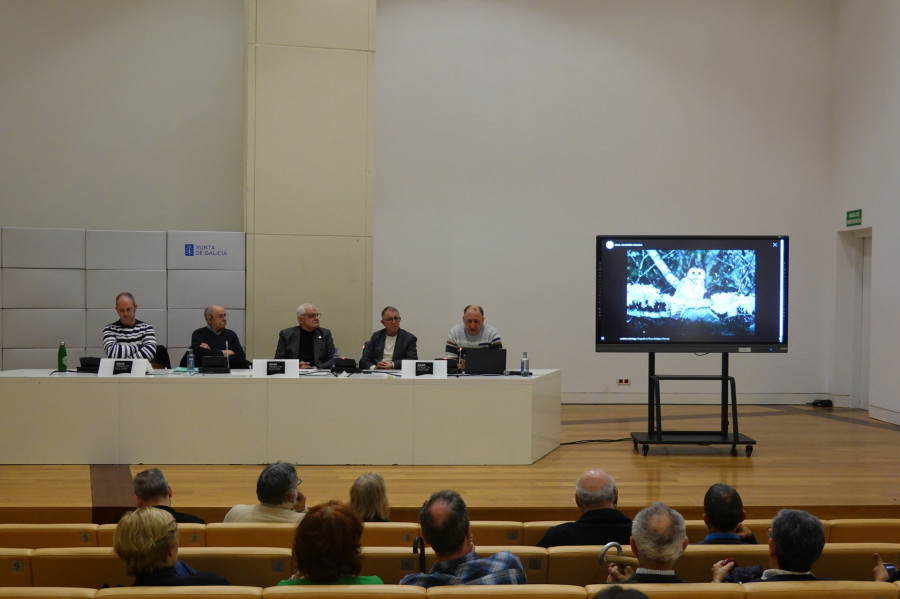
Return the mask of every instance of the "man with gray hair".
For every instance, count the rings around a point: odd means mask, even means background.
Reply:
[[[391,306],[386,306],[381,313],[381,322],[384,328],[375,332],[364,346],[360,360],[360,368],[367,369],[399,369],[403,360],[417,360],[417,336],[399,327],[401,318],[398,310]]]
[[[196,357],[198,365],[202,365],[203,358],[207,356],[223,356],[227,358],[229,367],[242,369],[247,367],[246,355],[237,335],[233,330],[227,329],[227,311],[222,305],[213,304],[208,306],[204,310],[204,315],[207,325],[193,331],[191,339],[191,349]],[[184,360],[186,365],[186,354]]]
[[[280,330],[275,359],[298,359],[300,368],[304,369],[315,368],[329,369],[333,358],[337,351],[330,330],[320,327],[319,320],[322,315],[318,311],[315,305],[308,303],[303,303],[297,309],[298,326]]]
[[[172,515],[177,523],[190,523],[205,524],[204,520],[194,515],[176,511],[171,507],[172,489],[162,471],[156,467],[140,471],[133,479],[133,485],[137,508],[148,507],[154,507],[165,511]]]
[[[296,468],[293,464],[285,462],[276,462],[266,467],[260,474],[257,481],[257,497],[260,503],[251,505],[239,504],[230,509],[224,518],[223,522],[299,522],[307,511],[305,495],[299,490],[299,485],[302,481],[297,475]]]
[[[637,558],[639,566],[635,571],[629,566],[622,572],[617,564],[609,564],[607,582],[628,583],[684,583],[674,572],[674,566],[689,543],[686,533],[685,521],[679,513],[660,502],[655,502],[638,513],[633,522],[630,543],[632,551]]]
[[[623,513],[617,509],[618,493],[613,477],[600,469],[594,468],[585,472],[575,481],[575,501],[582,513],[577,521],[561,524],[550,528],[538,542],[537,546],[548,548],[553,546],[576,545],[602,545],[613,541],[624,545],[628,543],[631,534],[632,524],[630,519]]]

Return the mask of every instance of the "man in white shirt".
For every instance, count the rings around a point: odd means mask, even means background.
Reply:
[[[301,481],[297,475],[295,465],[284,462],[276,462],[266,467],[259,476],[257,483],[257,496],[260,503],[251,505],[239,504],[230,509],[224,518],[223,522],[299,522],[307,511],[305,495],[298,489]]]

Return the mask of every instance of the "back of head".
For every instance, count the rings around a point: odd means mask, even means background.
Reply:
[[[613,506],[615,499],[615,482],[612,476],[598,469],[593,469],[586,472],[576,480],[576,504],[584,510],[588,510]]]
[[[116,527],[113,545],[115,553],[126,562],[127,574],[134,576],[153,572],[169,565],[171,549],[178,546],[177,524],[172,515],[161,509],[148,507],[129,512],[122,517]]]
[[[419,522],[425,539],[432,547],[438,556],[449,555],[459,550],[465,541],[468,533],[469,519],[466,506],[460,495],[453,491],[445,490],[434,493],[423,505],[419,513]],[[444,506],[450,509],[441,517],[436,517],[431,508]]]
[[[350,490],[350,504],[359,514],[365,522],[380,520],[385,521],[389,519],[389,507],[384,479],[377,473],[371,472],[362,475],[356,479]]]
[[[156,468],[151,468],[140,472],[134,477],[133,484],[135,495],[144,502],[147,502],[162,497],[168,497],[168,482],[160,469]]]
[[[598,592],[594,597],[594,599],[650,599],[643,593],[636,589],[614,585],[616,586],[609,586]]]
[[[632,536],[634,540],[639,560],[642,564],[649,563],[666,566],[670,569],[682,554],[686,537],[686,528],[684,519],[679,513],[659,501],[640,511],[635,517],[632,527]]]
[[[298,525],[293,548],[294,556],[298,571],[304,577],[321,584],[332,583],[341,577],[359,575],[362,565],[362,557],[360,553],[360,539],[363,529],[363,522],[357,513],[350,507],[338,501],[332,501],[312,507]]]
[[[729,533],[734,532],[744,517],[744,511],[741,497],[733,487],[723,483],[716,483],[709,488],[704,498],[704,510],[711,526],[718,532]]]
[[[257,481],[257,496],[259,501],[264,504],[277,505],[290,501],[290,496],[296,491],[299,481],[294,465],[286,462],[275,462],[264,469],[260,474]]]
[[[825,543],[824,525],[813,515],[801,510],[795,510],[783,509],[773,518],[771,535],[779,568],[793,572],[808,572],[821,554]]]

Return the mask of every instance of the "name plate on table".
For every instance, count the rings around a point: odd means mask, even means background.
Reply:
[[[278,378],[295,378],[299,377],[299,361],[296,359],[282,360],[253,359],[252,364],[252,377],[257,378],[273,377]]]
[[[402,363],[401,374],[401,378],[440,379],[447,379],[447,360],[432,360],[428,361],[414,360],[404,360]]]
[[[117,376],[138,377],[144,377],[148,372],[152,372],[152,368],[148,360],[144,359],[132,359],[102,358],[98,370],[98,376],[103,377]]]

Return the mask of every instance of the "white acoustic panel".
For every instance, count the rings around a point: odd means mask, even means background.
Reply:
[[[86,308],[114,308],[116,296],[121,292],[126,291],[132,293],[139,309],[155,309],[166,308],[167,296],[167,278],[165,270],[92,270],[88,269],[86,273]]]
[[[23,228],[4,227],[2,231],[2,266],[17,268],[85,268],[85,229]]]
[[[2,298],[2,308],[85,308],[85,271],[81,269],[48,269],[2,268],[3,287],[6,291]]]
[[[118,316],[113,308],[107,309],[86,309],[87,316],[86,321],[86,347],[103,347],[102,332],[105,326],[118,320]],[[152,324],[158,344],[167,345],[167,322],[166,309],[149,309],[139,308],[136,315],[137,319]]]
[[[192,334],[194,330],[206,326],[202,307],[193,309],[169,309],[168,314],[168,338],[172,345],[187,348],[190,344]],[[227,315],[227,328],[235,332],[246,352],[245,335],[245,310],[233,310],[225,306]]]
[[[56,369],[58,353],[58,347],[50,349],[4,349],[2,353],[5,370],[32,369]],[[84,348],[67,347],[68,370],[75,370],[80,364],[80,357],[87,355],[93,355],[86,352]]]
[[[56,348],[62,340],[72,347],[85,347],[85,309],[3,309],[3,349],[22,348],[29,349]]]
[[[245,270],[245,234],[241,232],[206,232],[184,231],[168,231],[168,237],[167,264],[169,269],[200,270]]]
[[[168,304],[169,309],[204,307],[211,304],[219,304],[224,306],[228,309],[245,309],[245,271],[171,270],[168,273]]]
[[[166,233],[161,231],[131,231],[87,230],[86,235],[86,269],[136,270],[164,270],[166,266]]]

